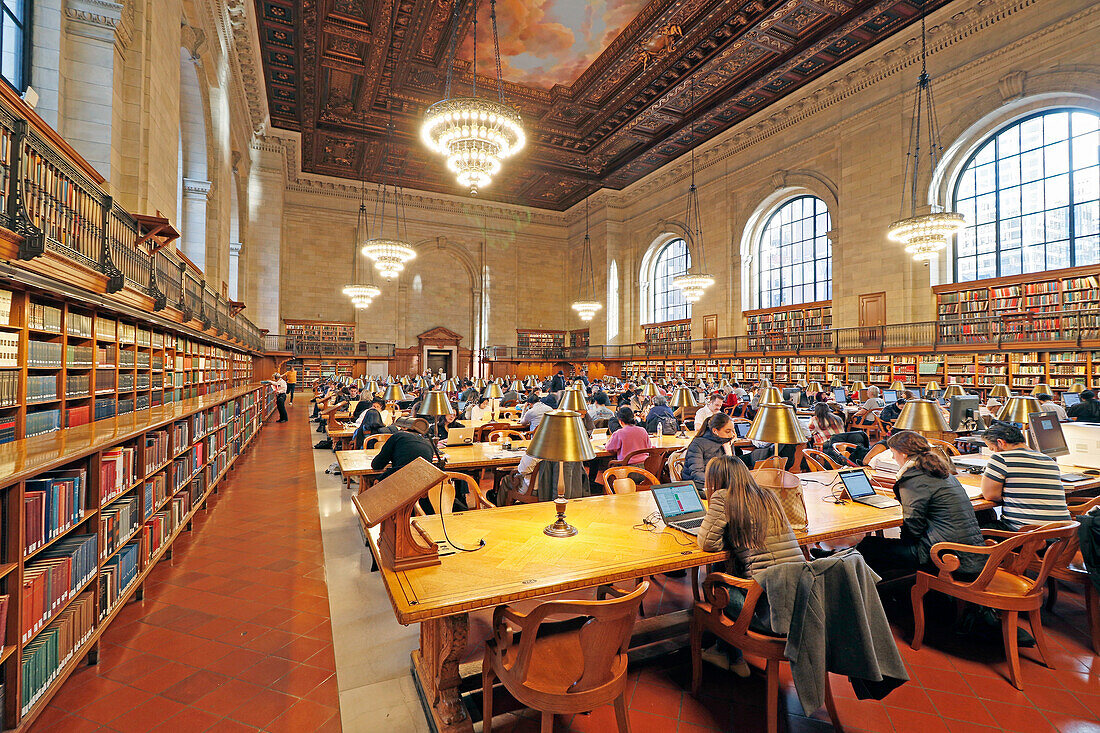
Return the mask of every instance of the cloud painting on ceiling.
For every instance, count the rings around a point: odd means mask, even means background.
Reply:
[[[510,81],[546,88],[574,82],[637,14],[648,0],[497,0],[497,14],[503,78]],[[496,76],[493,58],[489,0],[478,0],[478,68],[480,75]],[[473,34],[469,34],[458,54],[467,60],[473,58]]]

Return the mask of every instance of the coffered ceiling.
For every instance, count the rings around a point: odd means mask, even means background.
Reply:
[[[919,18],[920,0],[518,0],[498,0],[505,101],[520,109],[529,143],[479,194],[483,198],[563,211],[599,187],[622,188],[748,116],[764,108]],[[472,82],[473,23],[469,0],[461,0],[464,11],[456,22],[450,0],[255,0],[272,125],[302,133],[302,168],[307,172],[358,179],[365,164],[368,181],[397,180],[400,185],[428,191],[464,194],[440,160],[430,155],[418,137],[424,109],[443,96],[449,44],[458,23],[453,88],[466,94]],[[480,0],[478,11],[478,87],[495,86],[487,0]],[[385,131],[392,114],[397,139],[383,156]],[[950,0],[928,0],[930,11]]]

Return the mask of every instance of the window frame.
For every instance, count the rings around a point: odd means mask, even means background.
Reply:
[[[1074,180],[1073,145],[1067,144],[1067,204],[1067,242],[1069,258],[1066,266],[1054,268],[1047,266],[1048,248],[1047,228],[1044,220],[1043,231],[1044,268],[1028,271],[1024,258],[1024,246],[1021,240],[1019,272],[1007,276],[1003,272],[1001,193],[1001,170],[998,140],[1002,134],[1033,119],[1059,113],[1068,113],[1067,137],[1056,141],[1069,143],[1073,138],[1072,113],[1084,113],[1096,117],[1100,126],[1100,112],[1084,107],[1062,105],[1035,110],[999,125],[990,131],[980,136],[979,141],[959,166],[949,189],[952,210],[959,211],[959,191],[967,172],[981,153],[993,144],[995,150],[989,164],[993,167],[994,185],[990,192],[994,197],[994,217],[991,222],[995,240],[995,274],[984,277],[979,276],[976,259],[973,279],[959,280],[959,234],[954,235],[952,242],[950,276],[953,283],[977,282],[1005,277],[1036,274],[1054,269],[1064,269],[1077,267],[1076,229]],[[1045,141],[1041,146],[1026,151],[1020,150],[1003,158],[1020,157],[1025,152],[1043,150],[1051,145]],[[1046,175],[1044,162],[1044,176],[1028,183],[1044,182],[1063,174]],[[1008,186],[1004,190],[1025,185],[1021,177],[1019,183]],[[977,202],[979,196],[976,192],[967,199]],[[1021,189],[1021,214],[1015,218],[1024,219]],[[1044,214],[1052,209],[1045,208],[1045,195],[1044,191],[1044,208],[1039,212]]]
[[[686,238],[679,235],[672,235],[654,251],[647,275],[647,280],[650,291],[648,295],[649,321],[644,325],[689,319],[692,317],[692,304],[684,300],[682,292],[671,283],[673,279],[689,272],[691,267],[691,255]],[[659,269],[669,250],[678,244],[683,247],[684,270],[667,275],[667,289],[659,291]],[[667,295],[671,293],[679,293],[680,302],[670,306],[667,302]],[[666,305],[660,314],[658,304],[659,293],[666,296]],[[682,309],[683,313],[674,317],[668,312],[672,309]]]
[[[0,55],[2,55],[3,45],[3,22],[10,14],[12,21],[21,27],[22,46],[20,57],[16,60],[19,65],[20,85],[15,83],[0,71],[0,79],[21,96],[29,86],[31,70],[31,56],[33,48],[33,24],[34,4],[33,0],[23,0],[23,21],[17,21],[14,14],[9,11],[8,6],[9,0],[0,0]]]
[[[802,192],[778,202],[761,224],[756,237],[754,254],[755,266],[755,286],[752,301],[753,309],[786,308],[809,303],[831,300],[832,294],[832,243],[828,235],[832,228],[832,214],[826,201],[812,192]],[[767,287],[768,292],[778,291],[781,302],[784,287],[783,278],[784,272],[796,266],[811,265],[813,279],[802,283],[801,288],[812,284],[813,297],[786,303],[773,304],[764,302],[764,263],[763,250],[765,238],[772,224],[781,213],[796,202],[807,199],[815,201],[814,213],[808,217],[803,215],[799,221],[814,221],[814,232],[810,237],[791,242],[789,246],[803,246],[808,242],[813,244],[818,235],[816,229],[817,208],[816,203],[821,203],[826,217],[826,230],[819,235],[825,238],[826,246],[826,275],[824,281],[817,278],[817,266],[821,259],[815,256],[808,259],[804,258],[796,263],[781,263],[778,268],[768,268],[769,273],[778,271],[780,278],[778,288]],[[819,292],[822,287],[826,288],[823,294]]]

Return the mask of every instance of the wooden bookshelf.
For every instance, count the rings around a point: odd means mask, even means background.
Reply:
[[[570,348],[579,348],[588,349],[590,342],[590,330],[586,328],[584,329],[573,330],[569,332],[569,344]]]
[[[651,353],[670,355],[688,354],[690,350],[691,330],[691,319],[684,319],[675,321],[644,325],[645,343],[647,350]]]
[[[354,355],[356,346],[354,322],[284,319],[285,331],[287,336],[309,344],[311,353],[316,353],[323,356]]]
[[[566,344],[566,331],[534,330],[517,330],[517,357],[522,358],[560,358]]]
[[[171,558],[173,540],[189,529],[192,517],[205,506],[273,408],[272,392],[257,385],[217,389],[203,395],[0,445],[0,507],[5,519],[0,540],[0,592],[9,598],[2,659],[5,689],[4,728],[27,729],[74,670],[85,660],[95,661],[101,635],[128,601],[142,597],[144,579],[160,560]],[[68,500],[46,513],[46,497],[54,492]],[[59,566],[66,570],[49,588],[44,579]],[[166,343],[149,332],[148,349],[163,349]],[[100,329],[95,338],[108,340],[106,329]],[[145,390],[134,386],[135,400]],[[134,347],[147,341],[138,336]]]
[[[790,334],[799,334],[803,348],[825,347],[828,343],[828,335],[821,332],[832,328],[832,314],[831,301],[818,301],[794,306],[787,306],[764,309],[743,311],[750,348],[768,349],[785,348]]]

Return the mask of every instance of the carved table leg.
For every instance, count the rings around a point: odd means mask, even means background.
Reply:
[[[469,615],[464,613],[422,622],[420,626],[420,649],[413,652],[413,666],[419,681],[426,707],[432,716],[435,729],[440,733],[472,733],[473,725],[459,694],[459,664],[466,650],[469,627]]]

